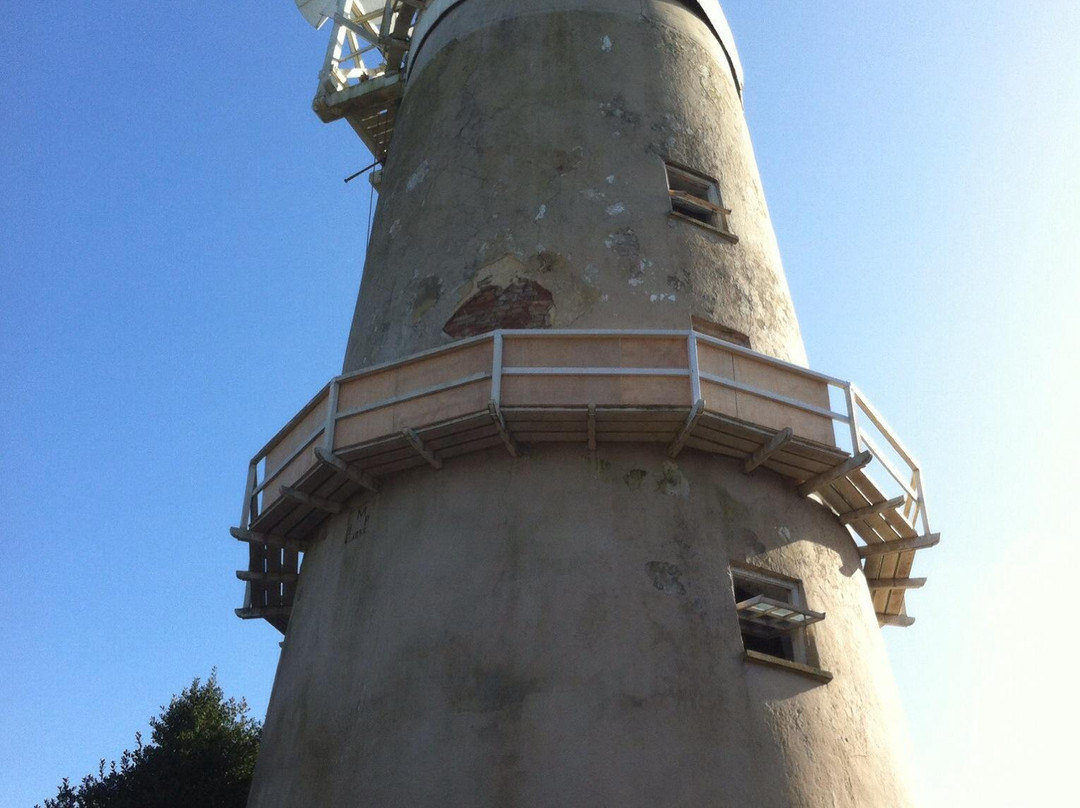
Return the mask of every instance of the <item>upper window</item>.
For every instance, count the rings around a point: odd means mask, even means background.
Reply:
[[[668,163],[666,169],[672,215],[685,218],[714,230],[729,238],[734,239],[728,224],[728,217],[731,211],[723,206],[721,194],[716,180],[685,168]]]
[[[742,566],[733,566],[731,571],[735,603],[744,647],[748,659],[755,661],[777,661],[824,679],[832,676],[814,667],[815,662],[811,662],[805,627],[824,619],[825,614],[807,609],[800,582],[762,569]]]

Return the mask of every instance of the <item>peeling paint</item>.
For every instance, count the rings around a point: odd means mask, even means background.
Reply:
[[[542,220],[545,216],[547,212],[547,207],[545,204],[541,204],[536,215],[534,220],[538,221]]]
[[[610,102],[601,102],[600,107],[601,114],[606,117],[611,117],[624,121],[629,124],[635,126],[639,124],[641,119],[640,114],[626,108],[626,99],[620,94],[616,94]]]
[[[635,287],[639,286],[643,284],[645,279],[641,275],[636,275],[629,278],[628,281],[629,285]]]
[[[609,184],[614,184],[614,183],[616,179],[615,175],[610,175],[605,178],[605,181]]]
[[[412,315],[412,323],[418,322],[425,313],[432,309],[441,298],[442,290],[442,279],[435,275],[429,275],[421,280],[418,284],[413,298]]]
[[[591,201],[602,200],[606,198],[606,194],[603,193],[594,189],[583,189],[580,193],[583,197]]]
[[[628,227],[620,231],[608,234],[605,238],[604,244],[608,249],[612,249],[622,256],[640,261],[639,253],[640,247],[640,243],[636,234],[633,229]]]
[[[613,43],[609,36],[604,35],[601,40],[601,50],[605,52],[611,52],[613,47]]]
[[[618,202],[606,208],[606,212],[608,216],[616,216],[621,214],[625,212],[625,207],[622,202]]]
[[[415,170],[410,176],[407,182],[406,189],[409,192],[413,191],[416,187],[423,183],[429,173],[430,167],[429,161],[425,159]]]
[[[672,294],[666,294],[662,293],[656,294],[655,293],[650,295],[650,302],[676,302],[676,295]]]

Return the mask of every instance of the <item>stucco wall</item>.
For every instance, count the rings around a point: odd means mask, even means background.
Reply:
[[[902,716],[854,542],[833,517],[766,470],[745,477],[735,461],[686,450],[673,464],[658,445],[602,445],[596,459],[572,446],[533,446],[517,461],[500,451],[453,459],[440,473],[426,467],[387,479],[382,491],[337,515],[306,557],[272,696],[251,801],[253,808],[306,805],[532,807],[659,806],[907,806]],[[802,364],[805,358],[734,79],[720,43],[697,14],[667,0],[466,0],[432,29],[414,66],[388,160],[344,369],[402,356],[511,319],[532,327],[687,328],[693,315],[748,335],[754,349]],[[745,663],[728,569],[734,559],[802,579],[809,607],[828,615],[810,631],[812,661],[835,674],[830,683]],[[670,216],[664,162],[675,161],[718,178],[737,242]]]
[[[766,471],[747,478],[734,461],[688,451],[672,464],[659,448],[604,449],[595,462],[575,447],[550,447],[516,460],[499,451],[457,460],[440,472],[424,469],[404,474],[333,522],[324,538],[306,558],[276,681],[251,803],[258,808],[301,805],[442,806],[906,806],[902,723],[881,640],[853,540],[822,507],[797,496],[788,483]],[[828,685],[794,673],[744,663],[729,573],[731,559],[802,578],[809,606],[828,616],[809,630],[813,660],[836,676]]]
[[[503,289],[522,279],[536,284],[551,294],[550,312],[528,324],[538,327],[625,328],[688,328],[692,314],[749,335],[754,349],[803,364],[805,357],[737,90],[724,50],[702,19],[678,3],[578,0],[538,3],[509,0],[468,0],[449,12],[427,37],[411,76],[385,172],[345,364],[347,371],[450,341],[445,327],[461,306],[489,286]],[[670,216],[664,162],[677,162],[718,179],[738,243]]]

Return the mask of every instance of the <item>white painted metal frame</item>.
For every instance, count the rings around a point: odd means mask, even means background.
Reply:
[[[332,453],[336,425],[339,420],[433,394],[490,379],[490,401],[497,412],[502,404],[503,378],[510,376],[626,376],[685,377],[688,383],[686,406],[691,413],[701,400],[701,380],[794,408],[847,425],[852,457],[868,451],[897,484],[905,497],[905,516],[913,525],[920,520],[923,534],[931,534],[921,467],[866,397],[850,382],[822,374],[692,330],[498,330],[332,379],[251,461],[249,467],[240,526],[247,529],[258,518],[263,494],[290,462],[321,439],[325,452]],[[686,367],[506,367],[503,354],[506,340],[620,339],[629,337],[670,341],[674,338],[686,339],[688,360]],[[492,368],[343,411],[338,408],[338,392],[342,384],[371,374],[459,350],[485,341],[492,344]],[[701,370],[698,355],[701,344],[715,345],[727,352],[825,384],[841,392],[845,411],[836,411]],[[325,406],[328,416],[272,469],[265,468],[265,461],[275,446],[290,435],[294,427],[315,408]],[[907,471],[903,473],[861,425],[864,419],[874,426]]]
[[[404,40],[392,36],[400,15],[409,15],[410,21],[420,7],[425,5],[425,0],[339,0],[337,10],[333,15],[333,23],[316,96],[320,98],[381,76],[401,72],[402,60],[411,42],[412,23]],[[375,64],[365,63],[365,58],[372,54],[379,56]]]

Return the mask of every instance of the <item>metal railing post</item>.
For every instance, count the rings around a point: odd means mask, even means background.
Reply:
[[[858,421],[857,419],[855,395],[852,388],[852,384],[849,381],[844,388],[845,396],[847,404],[849,419],[850,434],[852,445],[852,456],[858,455],[861,450]]]
[[[930,529],[928,515],[925,502],[925,496],[920,469],[915,469],[914,473],[916,484],[914,487],[918,495],[918,503],[919,513],[922,523],[924,535],[930,535]]]
[[[697,334],[692,329],[688,335],[688,361],[690,374],[691,388],[691,406],[693,407],[701,398],[700,366],[699,368]]]
[[[249,465],[241,518],[239,526],[242,529],[248,529],[253,503],[255,495],[254,491],[256,483],[257,467],[257,463],[253,460]]]
[[[501,403],[501,388],[503,357],[503,336],[502,331],[495,331],[493,337],[492,383],[491,392],[491,399],[498,407]]]
[[[328,394],[327,413],[327,418],[324,430],[325,450],[333,455],[334,449],[334,442],[340,386],[340,379],[336,378],[331,382]]]

